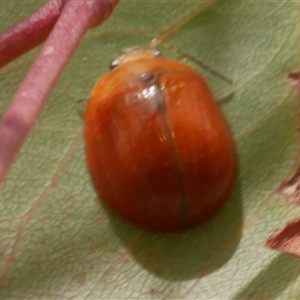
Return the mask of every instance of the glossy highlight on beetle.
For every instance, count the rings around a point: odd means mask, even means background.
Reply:
[[[201,224],[214,214],[227,199],[232,190],[237,175],[237,160],[235,146],[230,129],[213,95],[204,81],[194,69],[178,61],[158,56],[157,52],[136,49],[126,52],[113,62],[111,71],[101,77],[94,87],[85,112],[84,128],[87,161],[92,180],[103,201],[115,212],[129,222],[143,228],[160,231],[174,231],[188,228]]]

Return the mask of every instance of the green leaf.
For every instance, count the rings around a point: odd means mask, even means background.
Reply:
[[[289,173],[297,156],[298,146],[297,125],[297,96],[286,80],[287,74],[298,67],[298,3],[289,1],[220,1],[202,10],[201,1],[122,1],[105,24],[88,32],[60,79],[35,127],[14,164],[0,193],[0,299],[176,299],[296,299],[300,298],[299,259],[265,248],[264,241],[276,228],[300,213],[299,209],[291,206],[273,192]],[[128,225],[102,206],[92,185],[86,168],[82,130],[81,109],[75,100],[89,97],[90,90],[99,76],[105,72],[110,62],[124,48],[136,45],[144,47],[156,38],[159,48],[166,55],[180,59],[177,49],[192,55],[233,80],[233,85],[229,85],[191,63],[205,78],[218,99],[234,133],[239,155],[239,177],[233,194],[224,207],[210,220],[202,226],[184,233],[164,234],[146,232]],[[38,51],[36,49],[0,70],[0,113],[4,110]],[[1,30],[41,5],[41,1],[20,1],[0,1]]]

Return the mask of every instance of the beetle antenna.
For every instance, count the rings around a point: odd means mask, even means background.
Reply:
[[[169,45],[164,45],[168,48],[175,50],[176,52],[184,57],[200,66],[201,68],[207,71],[213,75],[229,84],[233,84],[232,80],[223,75],[217,71],[213,69],[213,68],[206,64],[202,61],[197,59],[193,56],[179,49],[172,45],[168,44]]]

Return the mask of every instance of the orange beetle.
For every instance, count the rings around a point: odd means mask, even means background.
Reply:
[[[178,61],[157,56],[157,51],[134,49],[126,52],[112,64],[113,69],[99,79],[93,89],[84,115],[87,163],[95,186],[104,202],[114,211],[124,219],[140,227],[160,231],[173,231],[188,228],[202,223],[214,214],[228,197],[232,190],[237,175],[237,159],[234,141],[228,125],[214,97],[204,81],[192,68]]]

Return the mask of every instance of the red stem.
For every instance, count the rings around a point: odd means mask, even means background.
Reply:
[[[25,53],[45,41],[51,30],[59,17],[62,8],[65,0],[52,0],[23,20],[16,24],[10,27],[0,34],[0,67],[4,66],[19,56]]]
[[[57,80],[68,60],[71,56],[80,40],[88,28],[104,21],[112,11],[118,0],[113,1],[109,0],[69,0],[65,5],[60,16],[49,37],[35,61],[30,70],[21,84],[3,117],[0,127],[0,139],[1,143],[0,152],[0,182],[2,181],[8,169],[39,114],[45,102],[47,97]]]

